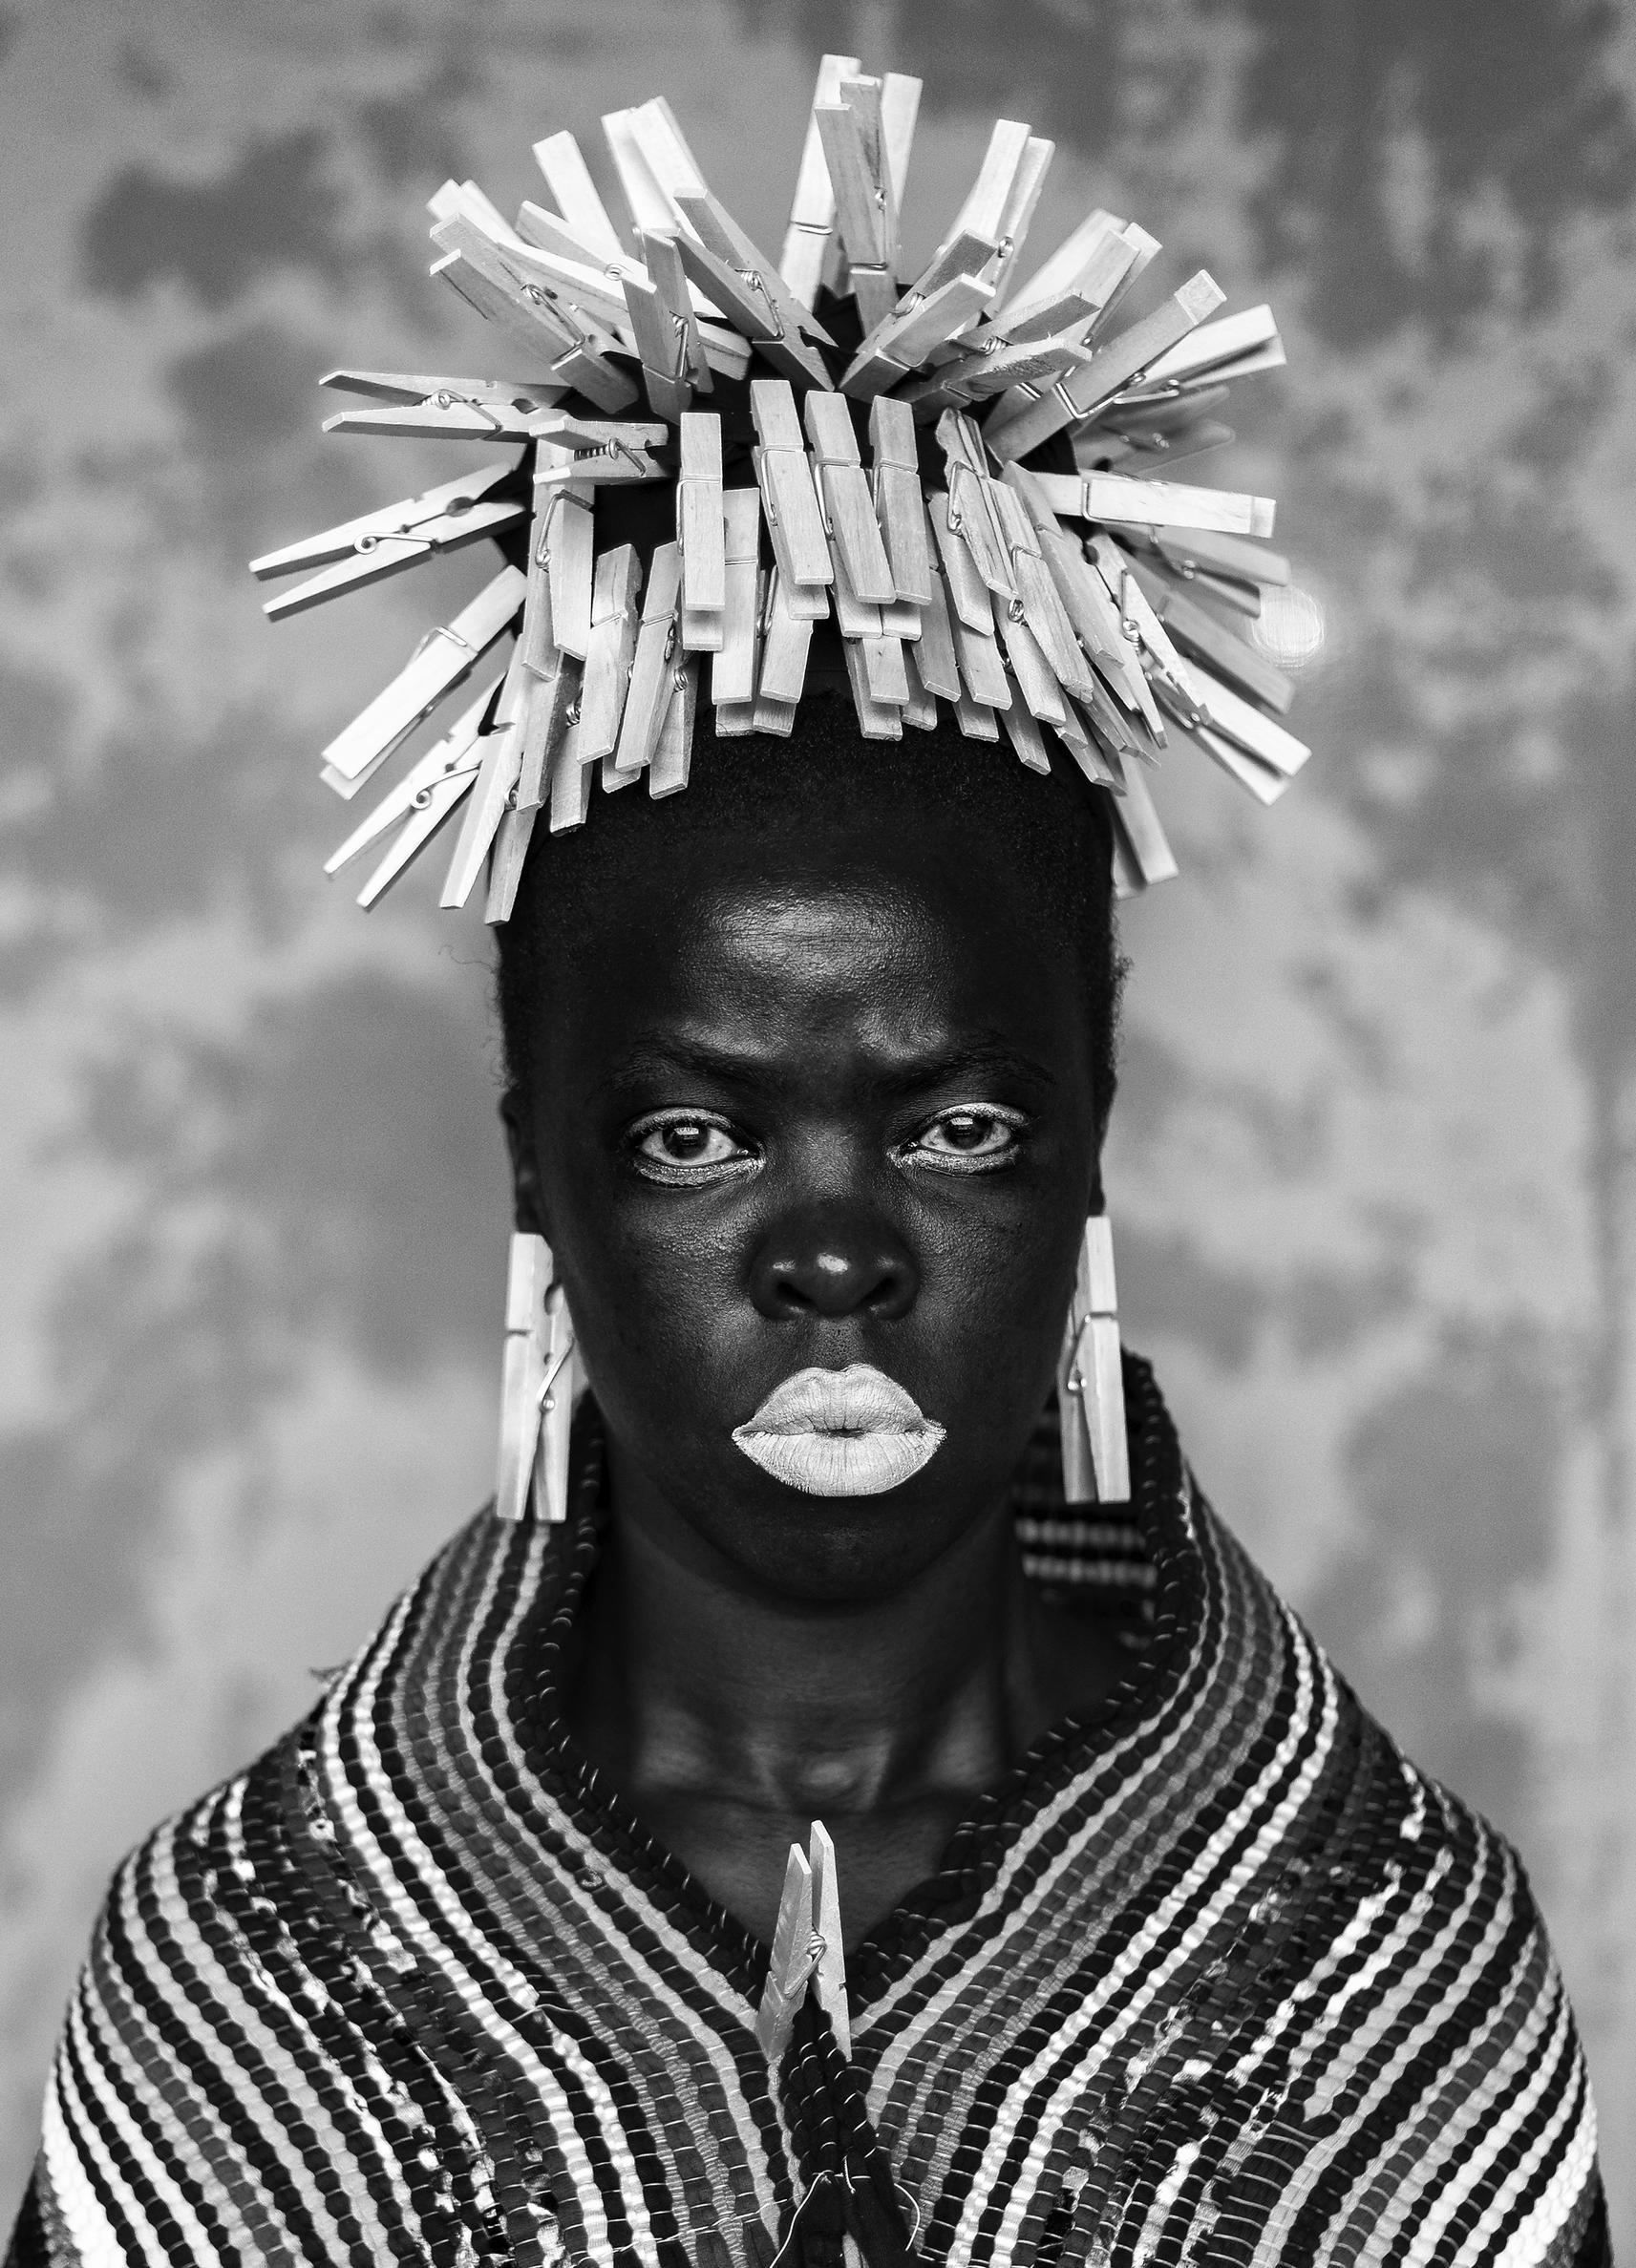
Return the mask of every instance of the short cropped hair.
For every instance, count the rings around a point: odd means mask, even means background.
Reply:
[[[662,870],[684,844],[705,838],[740,843],[776,873],[779,843],[844,824],[894,831],[919,822],[966,828],[985,846],[984,878],[1011,874],[1028,895],[1030,917],[1063,943],[1083,970],[1098,1109],[1105,1117],[1115,1088],[1118,1005],[1124,966],[1115,947],[1107,792],[1093,788],[1050,736],[1051,776],[1022,767],[1007,742],[968,741],[946,716],[930,732],[908,729],[900,742],[862,739],[847,694],[820,685],[802,697],[792,737],[715,735],[712,709],[700,702],[689,785],[679,794],[653,802],[640,781],[611,796],[594,789],[585,825],[555,836],[537,824],[511,918],[497,928],[496,993],[508,1085],[526,1094],[537,1069],[530,1055],[530,1005],[551,982],[551,969],[594,947],[598,911],[614,878]]]

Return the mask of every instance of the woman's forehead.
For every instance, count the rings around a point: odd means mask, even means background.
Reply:
[[[1052,1022],[1083,1019],[1083,1001],[1060,936],[1032,917],[1024,878],[994,876],[991,886],[978,887],[968,860],[930,839],[894,846],[839,842],[793,848],[776,874],[730,857],[679,860],[657,891],[616,890],[605,901],[591,951],[580,953],[547,1016],[577,1047],[604,1056],[671,1034],[679,1046],[722,1045],[732,1034],[834,1041],[887,1057],[1011,1033],[1033,1051],[1050,1050]]]

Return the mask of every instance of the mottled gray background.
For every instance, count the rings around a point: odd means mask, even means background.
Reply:
[[[1111,1185],[1130,1335],[1153,1352],[1212,1494],[1410,1748],[1513,1834],[1532,1868],[1583,2013],[1625,2239],[1636,2237],[1636,1786],[1630,1732],[1636,1364],[1636,941],[1632,746],[1636,38],[1627,16],[1572,0],[40,0],[0,13],[0,181],[4,183],[0,867],[0,1451],[6,1541],[0,1744],[4,2193],[22,2182],[50,2038],[106,1871],[131,1838],[281,1728],[488,1482],[505,1214],[481,924],[431,910],[440,857],[368,920],[318,870],[344,825],[312,759],[425,625],[487,571],[473,556],[274,630],[263,625],[245,557],[460,468],[455,450],[320,439],[313,376],[330,363],[482,368],[480,327],[426,284],[422,201],[447,172],[476,174],[507,209],[533,188],[532,139],[668,91],[718,190],[776,245],[818,52],[837,45],[927,80],[905,227],[924,251],[964,190],[995,111],[1058,140],[1039,247],[1100,201],[1165,238],[1167,287],[1206,260],[1239,305],[1274,298],[1293,368],[1244,388],[1238,445],[1205,476],[1281,497],[1280,534],[1328,625],[1295,720],[1321,757],[1270,818],[1184,751],[1157,789],[1187,873],[1128,917],[1135,969]]]

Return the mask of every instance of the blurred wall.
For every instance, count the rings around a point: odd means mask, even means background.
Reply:
[[[1030,118],[1059,143],[1034,242],[1045,248],[1094,201],[1137,217],[1166,240],[1165,288],[1206,261],[1240,305],[1276,301],[1293,367],[1243,388],[1239,440],[1203,476],[1281,498],[1280,535],[1326,622],[1295,721],[1320,757],[1271,818],[1183,751],[1158,785],[1186,875],[1133,911],[1124,1082],[1111,1172],[1129,1334],[1155,1354],[1206,1486],[1408,1746],[1517,1838],[1552,1921],[1587,2033],[1625,2242],[1636,2241],[1636,1790],[1630,1731],[1636,1237],[1636,779],[1630,747],[1636,51],[1615,10],[1569,0],[77,0],[0,11],[5,296],[0,427],[0,1049],[3,1890],[0,2194],[21,2185],[52,2033],[107,1869],[142,1828],[281,1729],[488,1483],[505,1210],[481,924],[434,913],[437,857],[366,921],[318,869],[345,824],[315,780],[314,752],[486,568],[472,557],[272,631],[243,561],[469,462],[455,450],[320,438],[324,367],[483,368],[479,326],[426,284],[422,201],[447,173],[476,174],[506,208],[532,189],[531,139],[666,90],[720,193],[776,246],[818,52],[839,46],[926,77],[906,233],[924,251],[966,187],[995,112]]]

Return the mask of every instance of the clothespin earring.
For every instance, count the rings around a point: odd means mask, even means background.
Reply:
[[[527,1510],[531,1483],[536,1515],[557,1523],[566,1517],[569,1434],[579,1369],[574,1333],[562,1286],[554,1282],[552,1254],[542,1237],[518,1232],[510,1242],[496,1506],[499,1518],[520,1522]]]
[[[1131,1491],[1115,1270],[1110,1224],[1105,1214],[1090,1217],[1085,1224],[1057,1374],[1065,1502],[1070,1504],[1128,1501]]]

